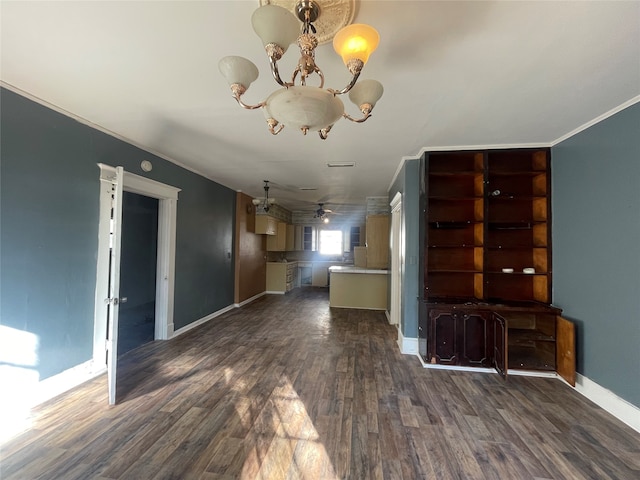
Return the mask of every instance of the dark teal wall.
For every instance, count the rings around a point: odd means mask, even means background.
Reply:
[[[405,241],[405,269],[402,278],[402,322],[401,327],[404,337],[411,338],[418,338],[418,308],[419,282],[419,220],[420,216],[419,209],[419,186],[420,172],[419,159],[405,161],[401,170],[389,191],[389,202],[393,199],[399,191],[402,195],[403,227],[403,234]]]
[[[575,321],[577,326],[577,371],[636,406],[640,406],[640,105],[636,104],[560,143],[552,148],[553,274],[553,303],[562,308],[566,317]]]
[[[37,369],[41,380],[91,359],[92,355],[99,199],[99,163],[123,167],[128,171],[180,188],[177,212],[176,265],[174,321],[176,330],[233,303],[233,244],[235,192],[131,145],[82,124],[3,88],[0,99],[1,168],[0,175],[0,324],[37,335],[39,341]],[[139,168],[141,160],[150,160],[155,168],[148,175]]]

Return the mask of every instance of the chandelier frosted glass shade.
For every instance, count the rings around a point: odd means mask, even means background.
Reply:
[[[261,39],[264,47],[272,43],[277,45],[283,49],[284,54],[290,45],[295,42],[300,33],[300,24],[296,17],[289,11],[282,7],[275,5],[264,5],[254,11],[251,19],[253,28],[256,33]]]
[[[243,86],[245,89],[249,87],[251,83],[257,79],[259,75],[259,72],[256,66],[249,60],[243,57],[237,56],[227,56],[220,60],[218,65],[221,73],[230,85],[238,84]]]
[[[348,65],[349,61],[356,59],[361,61],[366,64],[371,53],[377,48],[379,41],[379,34],[373,27],[363,24],[352,24],[341,29],[335,36],[333,42],[334,49],[342,58],[345,65]]]
[[[294,86],[287,89],[276,90],[268,97],[265,103],[264,111],[266,119],[273,118],[283,125],[299,129],[320,130],[334,123],[341,118],[344,111],[344,103],[330,92],[314,86]]]
[[[349,91],[349,98],[356,106],[360,107],[363,105],[369,104],[372,109],[375,106],[376,102],[380,99],[384,91],[381,83],[375,80],[369,79],[360,81]]]

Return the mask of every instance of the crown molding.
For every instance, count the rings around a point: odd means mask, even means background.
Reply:
[[[597,117],[575,129],[553,141],[550,145],[554,146],[591,127],[633,105],[640,102],[640,95],[638,95]]]
[[[86,119],[38,97],[10,84],[0,80],[0,86],[58,113],[74,120],[93,129],[112,137],[169,162],[175,165],[232,190],[236,190],[235,189],[208,175],[168,156],[164,154],[142,145],[130,139],[105,128]]]

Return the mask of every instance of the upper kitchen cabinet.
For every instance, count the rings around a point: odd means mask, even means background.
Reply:
[[[276,235],[278,222],[274,217],[267,215],[256,215],[255,220],[255,233],[257,234]]]
[[[286,234],[285,251],[294,251],[298,250],[296,247],[295,235],[295,231],[296,227],[290,224],[286,224]]]
[[[368,215],[366,218],[366,246],[367,268],[374,269],[387,269],[389,265],[389,215],[383,214],[378,215]]]
[[[287,224],[283,222],[278,222],[276,225],[276,234],[267,237],[267,251],[286,251],[287,229]]]

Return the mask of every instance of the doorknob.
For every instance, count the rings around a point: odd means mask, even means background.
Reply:
[[[123,297],[119,298],[115,297],[116,298],[107,298],[103,301],[105,301],[105,304],[110,304],[117,305],[120,303],[125,303],[129,300],[128,299],[127,297]]]

